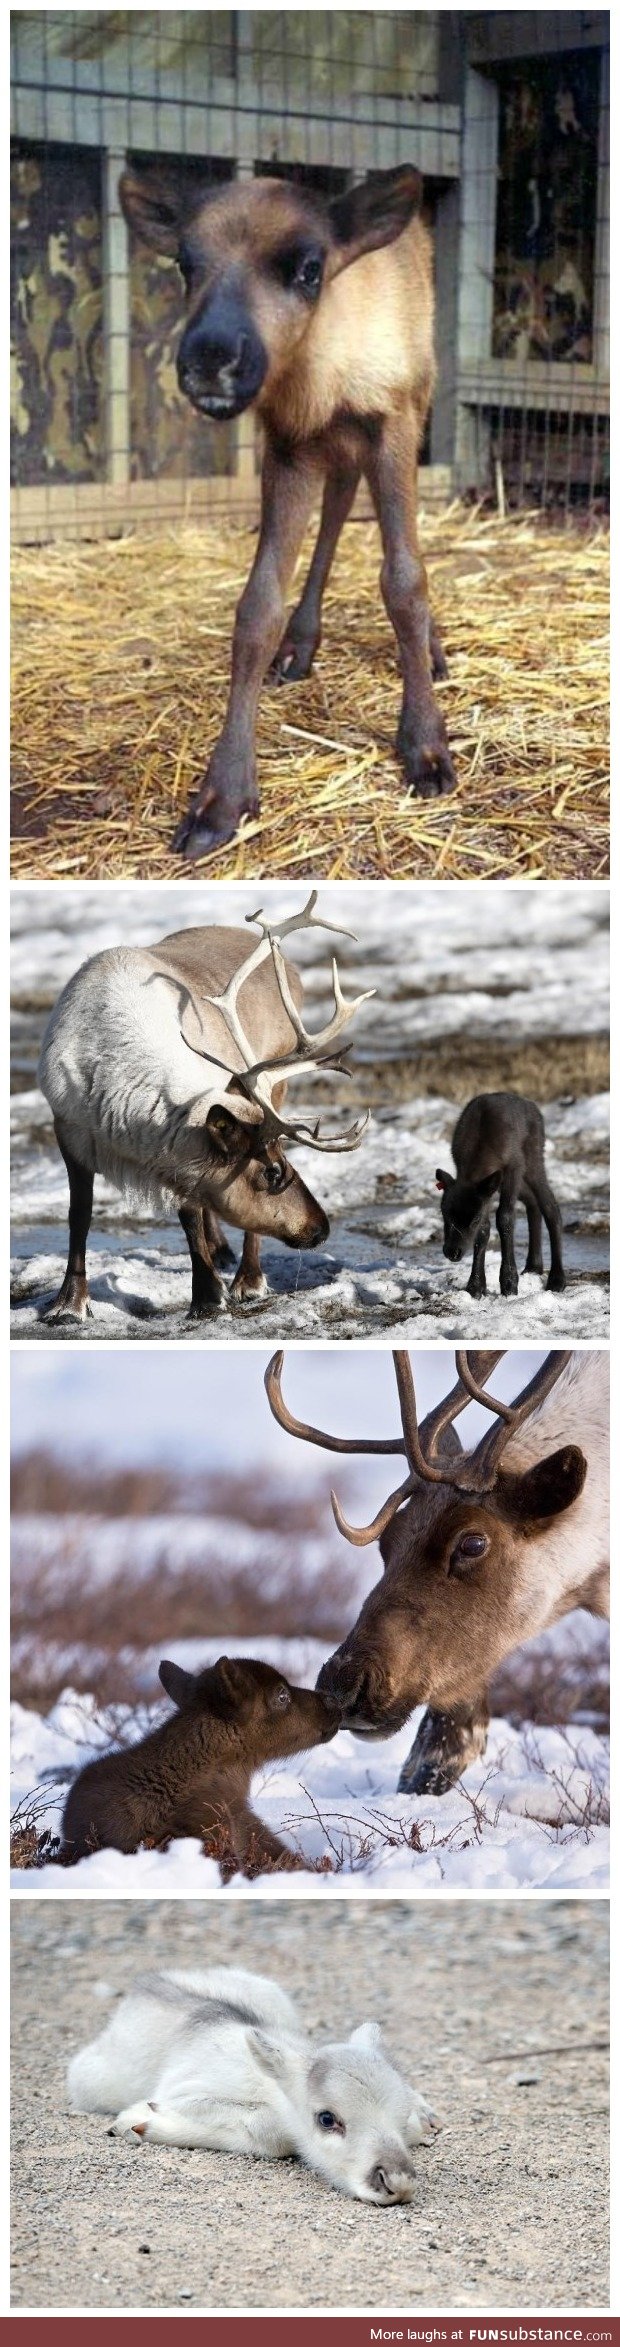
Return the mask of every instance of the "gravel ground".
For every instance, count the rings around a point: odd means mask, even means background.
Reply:
[[[238,1903],[231,1897],[210,1902],[13,1902],[14,2146],[14,2306],[20,2308],[402,2308],[607,2308],[609,2291],[607,2257],[607,2056],[586,2048],[608,2033],[607,1907],[597,1901],[473,1904],[335,1902],[327,1915],[298,1901]],[[293,2162],[274,2167],[238,2157],[111,2141],[102,2117],[66,2116],[64,2078],[67,2055],[102,2024],[107,2010],[99,1983],[117,1991],[144,1965],[228,1962],[272,1972],[297,1996],[305,2020],[320,2033],[344,2032],[364,2017],[383,2020],[392,2053],[435,2104],[445,2131],[419,2154],[415,2202],[383,2212],[342,2198]]]

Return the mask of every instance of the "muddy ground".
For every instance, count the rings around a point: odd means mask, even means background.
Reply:
[[[335,1902],[326,1915],[293,1898],[240,1905],[230,1896],[210,1902],[13,1902],[14,2154],[13,2305],[17,2308],[389,2308],[606,2307],[607,2303],[607,2055],[594,2047],[608,2036],[607,1907],[597,1902],[453,1902],[448,1910],[427,1902]],[[102,2024],[109,2008],[101,1984],[115,1992],[146,1966],[229,1961],[272,1972],[296,1997],[306,2023],[322,2035],[346,2032],[364,2017],[382,2020],[395,2059],[432,2099],[445,2124],[441,2136],[419,2153],[413,2203],[383,2212],[338,2195],[293,2161],[274,2166],[239,2157],[110,2140],[102,2117],[66,2114],[64,2082],[67,2056]]]

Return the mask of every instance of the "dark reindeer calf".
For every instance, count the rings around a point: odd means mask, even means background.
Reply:
[[[235,616],[230,689],[224,727],[173,845],[187,856],[206,855],[233,838],[243,815],[258,815],[255,734],[259,695],[267,672],[279,683],[308,675],[320,638],[322,600],[335,549],[362,476],[366,477],[384,546],[381,591],[398,644],[404,690],[396,744],[408,786],[425,798],[452,791],[455,783],[443,718],[432,693],[432,676],[446,675],[441,643],[429,617],[426,577],[417,540],[416,491],[418,457],[434,383],[432,249],[420,212],[423,183],[414,167],[379,172],[328,203],[308,189],[267,177],[187,199],[185,211],[169,181],[159,174],[125,171],[119,186],[123,211],[132,229],[148,246],[177,260],[187,291],[186,323],[176,362],[180,389],[211,420],[230,421],[254,405],[264,429],[261,526],[255,562]],[[318,493],[323,499],[319,533],[305,591],[286,627],[285,597]]]
[[[127,1750],[108,1754],[84,1767],[71,1787],[66,1803],[57,1862],[68,1866],[104,1847],[134,1854],[142,1844],[164,1848],[177,1837],[198,1837],[206,1854],[218,1858],[223,1881],[240,1869],[249,1876],[276,1869],[290,1869],[303,1863],[258,1819],[248,1802],[252,1775],[266,1761],[298,1753],[335,1736],[341,1713],[334,1701],[310,1690],[290,1686],[280,1673],[258,1660],[224,1658],[195,1676],[168,1660],[160,1663],[159,1680],[177,1708],[175,1715]]]
[[[444,1225],[444,1255],[452,1262],[460,1261],[466,1248],[473,1247],[473,1262],[467,1290],[476,1299],[486,1295],[485,1254],[490,1232],[491,1200],[499,1192],[496,1221],[501,1244],[500,1287],[503,1296],[518,1294],[518,1275],[514,1249],[514,1215],[519,1199],[526,1207],[529,1240],[525,1271],[543,1274],[542,1239],[543,1219],[549,1235],[552,1259],[546,1287],[553,1291],[563,1291],[566,1282],[562,1259],[562,1227],[560,1210],[547,1179],[544,1162],[545,1131],[543,1118],[537,1106],[514,1092],[481,1094],[468,1103],[457,1122],[451,1143],[457,1177],[439,1167],[436,1172]]]

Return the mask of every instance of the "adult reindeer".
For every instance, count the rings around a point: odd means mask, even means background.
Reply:
[[[339,1700],[345,1724],[360,1736],[381,1737],[399,1730],[417,1705],[428,1707],[400,1776],[399,1791],[444,1793],[487,1744],[489,1679],[508,1653],[579,1605],[600,1616],[609,1613],[608,1480],[608,1372],[605,1354],[551,1353],[516,1401],[508,1404],[485,1390],[501,1352],[456,1353],[457,1383],[418,1427],[414,1382],[408,1353],[394,1353],[403,1434],[389,1441],[330,1437],[292,1416],[281,1393],[283,1353],[275,1354],[265,1377],[272,1412],[287,1432],[337,1453],[404,1454],[408,1473],[368,1526],[351,1527],[333,1494],[335,1520],[346,1539],[362,1547],[378,1538],[384,1565],[384,1581],[370,1592],[353,1629],[319,1674],[318,1687]],[[493,1414],[494,1421],[474,1450],[464,1453],[453,1423],[472,1398]]]
[[[301,187],[267,177],[202,196],[185,210],[166,178],[127,171],[119,182],[123,211],[134,232],[153,249],[177,260],[187,290],[187,318],[177,361],[180,390],[211,420],[231,420],[254,404],[264,427],[262,518],[257,554],[235,620],[230,693],[224,728],[173,845],[190,857],[217,850],[234,836],[243,813],[258,814],[255,759],[256,714],[263,679],[275,655],[275,681],[308,675],[319,643],[322,599],[334,552],[363,473],[369,484],[383,543],[382,593],[398,642],[404,689],[397,743],[407,785],[425,798],[451,791],[455,781],[442,716],[434,699],[431,677],[446,674],[441,645],[429,617],[426,579],[417,541],[416,490],[418,457],[434,382],[432,250],[420,215],[422,188],[419,172],[409,166],[381,173],[328,203]],[[303,598],[284,633],[285,595],[319,489],[324,503],[318,540]]]
[[[328,1219],[285,1155],[285,1143],[302,1143],[320,1152],[357,1148],[369,1118],[357,1119],[344,1133],[329,1135],[282,1114],[288,1078],[300,1071],[343,1066],[334,1048],[369,993],[345,1001],[335,960],[332,964],[334,1008],[324,1028],[311,1036],[301,1017],[303,990],[299,974],[282,953],[280,941],[297,931],[335,926],[314,916],[315,890],[302,911],[273,926],[259,913],[249,917],[263,933],[251,951],[243,929],[195,928],[166,937],[151,949],[112,948],[84,964],[64,989],[47,1025],[38,1078],[53,1111],[56,1136],[69,1178],[69,1257],[65,1279],[46,1316],[85,1319],[89,1312],[85,1249],[92,1215],[94,1174],[100,1172],[137,1201],[174,1203],[189,1247],[192,1269],[191,1317],[206,1317],[223,1308],[227,1299],[218,1269],[232,1257],[220,1230],[219,1217],[244,1231],[243,1255],[230,1294],[235,1305],[253,1301],[266,1290],[260,1263],[260,1234],[271,1234],[293,1248],[316,1247],[329,1235]]]

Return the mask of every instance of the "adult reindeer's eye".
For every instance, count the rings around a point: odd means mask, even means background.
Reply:
[[[288,1170],[286,1166],[278,1163],[269,1165],[265,1168],[264,1179],[264,1185],[269,1193],[275,1193],[281,1190],[286,1186],[288,1175]]]
[[[465,1570],[468,1564],[483,1556],[489,1548],[489,1539],[486,1534],[471,1532],[462,1535],[456,1543],[450,1555],[450,1571],[458,1572],[460,1565]]]

